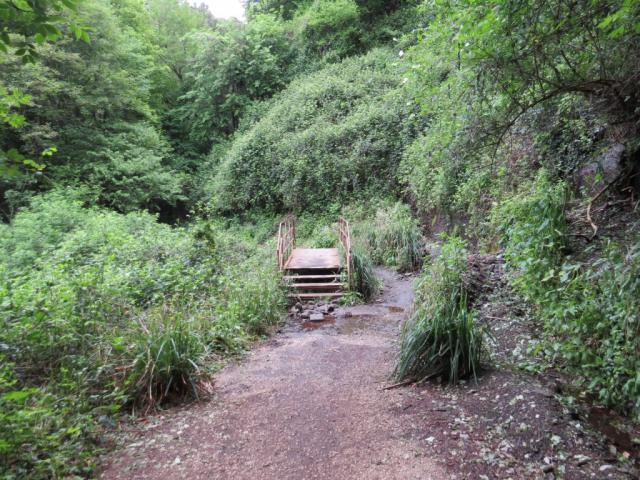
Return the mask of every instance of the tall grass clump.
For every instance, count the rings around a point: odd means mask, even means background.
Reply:
[[[367,301],[377,294],[380,288],[380,281],[376,276],[374,270],[373,263],[370,258],[364,250],[358,247],[352,247],[352,278],[350,284],[350,290],[358,293],[364,301]]]
[[[398,271],[414,271],[422,265],[423,257],[422,251],[423,243],[417,220],[413,218],[407,205],[398,202],[392,207],[378,209],[373,223],[365,223],[359,227],[360,233],[375,263],[398,267]]]
[[[400,353],[394,375],[400,380],[408,379],[418,381],[441,377],[453,385],[466,376],[476,377],[480,367],[480,363],[487,353],[485,337],[486,331],[476,324],[474,311],[468,305],[463,279],[467,268],[465,243],[457,237],[451,237],[443,244],[442,253],[425,271],[421,276],[416,287],[416,296],[413,314],[403,327]]]
[[[133,336],[136,353],[132,371],[125,382],[130,385],[131,396],[136,402],[151,408],[167,399],[183,397],[185,395],[198,396],[199,382],[205,378],[206,373],[205,362],[208,352],[208,347],[201,327],[197,319],[189,317],[187,312],[178,310],[169,305],[153,311],[139,319],[139,328],[137,334]]]

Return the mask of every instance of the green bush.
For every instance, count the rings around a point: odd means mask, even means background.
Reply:
[[[356,236],[362,238],[371,254],[373,260],[379,264],[395,266],[401,271],[412,271],[417,269],[421,266],[423,258],[422,250],[423,246],[421,235],[417,220],[413,218],[408,206],[398,202],[392,208],[378,209],[374,222],[359,225],[356,231]]]
[[[396,377],[400,380],[409,379],[417,381],[440,377],[455,385],[459,379],[470,375],[475,378],[480,368],[480,363],[487,355],[485,329],[475,324],[475,313],[470,308],[467,302],[467,295],[463,283],[463,277],[467,268],[467,260],[465,244],[460,238],[451,237],[443,244],[442,253],[422,274],[416,286],[416,295],[413,312],[409,320],[403,325],[400,354],[395,370]]]
[[[8,459],[0,469],[0,475],[24,477],[23,469],[42,473],[41,479],[90,470],[91,436],[99,416],[107,416],[127,405],[150,408],[185,395],[197,395],[200,385],[224,356],[240,352],[250,340],[278,322],[286,302],[270,250],[241,239],[246,236],[202,220],[188,228],[174,228],[158,223],[150,213],[121,214],[97,209],[85,209],[59,192],[35,198],[31,207],[18,213],[12,225],[0,228],[0,353],[12,368],[8,373],[4,371],[0,394],[5,422],[0,423],[0,455]],[[15,401],[21,394],[12,392],[31,392],[20,405]],[[32,449],[13,451],[18,440]],[[77,464],[69,460],[75,451],[79,456]]]
[[[359,53],[363,47],[360,42],[362,31],[357,3],[353,0],[314,0],[309,6],[293,19],[293,24],[297,36],[302,45],[302,49],[307,50],[309,58],[326,56],[329,60],[343,58],[348,55]]]
[[[386,50],[375,50],[364,56],[349,59],[297,80],[271,102],[271,106],[258,122],[236,137],[205,193],[218,210],[236,212],[257,208],[280,211],[324,210],[327,205],[342,204],[352,198],[396,193],[395,178],[403,147],[413,135],[413,125],[402,121],[409,113],[407,103],[401,89],[401,79],[394,55]]]
[[[235,325],[242,325],[249,333],[258,335],[267,333],[269,327],[277,324],[281,318],[282,311],[286,307],[285,294],[282,283],[282,278],[277,270],[273,256],[273,249],[264,249],[255,257],[226,269],[220,280],[220,289],[221,301],[218,308],[218,319],[223,323]]]
[[[199,320],[190,316],[184,311],[177,311],[170,305],[151,310],[138,319],[140,325],[132,339],[135,346],[135,358],[131,373],[127,374],[126,382],[130,395],[138,402],[150,408],[173,396],[182,396],[186,393],[198,397],[198,382],[206,376],[205,361],[207,357],[208,349]]]
[[[493,213],[494,223],[499,225],[498,232],[503,240],[508,268],[514,271],[513,281],[527,299],[539,299],[546,293],[547,287],[542,281],[547,273],[558,268],[563,259],[563,252],[566,248],[566,235],[567,227],[564,213],[565,205],[566,187],[563,183],[554,184],[544,169],[538,173],[537,180],[521,193],[502,203]]]
[[[121,212],[127,212],[143,209],[157,211],[164,207],[186,199],[183,194],[184,175],[173,170],[167,165],[168,160],[173,154],[166,140],[150,124],[133,124],[117,125],[119,132],[101,138],[103,145],[90,153],[90,167],[85,170],[88,183],[97,193],[99,203]]]
[[[593,251],[595,247],[569,255],[566,220],[564,216],[565,188],[562,184],[553,185],[543,173],[534,185],[514,198],[504,202],[497,208],[494,217],[503,239],[505,258],[511,274],[511,282],[535,307],[544,324],[548,357],[572,372],[577,383],[598,397],[601,402],[640,418],[640,363],[638,331],[640,304],[640,241],[636,237],[627,248],[605,241],[604,252]]]
[[[15,372],[15,365],[8,361],[4,355],[0,352],[0,477],[4,479],[22,478],[39,479],[61,478],[66,475],[76,475],[81,478],[89,475],[94,466],[92,457],[96,454],[96,446],[91,440],[95,428],[93,418],[82,411],[87,408],[75,395],[53,394],[44,387],[29,387],[20,382]]]

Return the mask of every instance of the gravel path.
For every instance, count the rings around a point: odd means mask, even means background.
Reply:
[[[105,459],[100,478],[107,479],[366,479],[449,479],[443,467],[437,464],[411,435],[405,418],[395,412],[402,405],[403,393],[401,389],[383,390],[393,366],[394,345],[400,324],[412,302],[411,280],[386,270],[378,270],[386,285],[383,294],[376,304],[346,308],[350,317],[341,316],[322,324],[289,324],[272,340],[255,349],[238,364],[227,366],[216,378],[216,395],[213,400],[148,418],[124,437],[125,444]]]
[[[526,346],[531,322],[519,314],[507,290],[499,290],[481,306],[481,317],[493,320],[490,326],[496,337],[494,369],[484,373],[478,382],[449,387],[432,384],[383,390],[390,380],[400,327],[412,303],[412,279],[379,268],[386,289],[375,303],[342,309],[337,316],[321,323],[289,321],[278,335],[252,350],[240,363],[227,366],[216,377],[215,396],[209,401],[176,408],[141,419],[117,436],[120,446],[103,458],[99,479],[265,479],[407,480],[474,479],[638,479],[631,439],[637,442],[638,430],[631,430],[626,439],[607,438],[591,428],[593,417],[563,403],[546,378],[521,373],[514,368]],[[491,278],[491,285],[499,285],[498,278]]]

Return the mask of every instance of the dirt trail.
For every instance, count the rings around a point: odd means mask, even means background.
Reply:
[[[531,376],[516,372],[504,358],[520,355],[528,321],[513,319],[495,307],[508,305],[502,298],[487,303],[482,316],[497,319],[491,327],[497,338],[497,368],[484,374],[478,383],[445,388],[434,384],[385,390],[393,364],[400,325],[412,303],[412,279],[379,268],[386,289],[374,304],[343,309],[353,315],[318,324],[288,323],[275,338],[259,346],[238,364],[230,365],[217,374],[214,399],[146,418],[119,436],[121,446],[103,459],[100,479],[380,479],[582,479],[637,479],[637,470],[623,458],[630,454],[590,429],[589,422],[559,402],[552,389]]]
[[[408,433],[405,419],[394,411],[402,405],[402,390],[383,390],[393,365],[394,345],[400,324],[412,300],[411,280],[385,270],[378,270],[385,284],[384,292],[376,304],[347,308],[352,317],[341,317],[309,330],[299,325],[287,325],[281,334],[253,351],[237,365],[228,366],[216,378],[216,396],[212,401],[172,411],[149,420],[126,436],[128,445],[108,457],[101,475],[102,479],[257,479],[447,479],[445,472]]]

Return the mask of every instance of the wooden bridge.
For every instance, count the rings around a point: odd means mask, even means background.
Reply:
[[[351,240],[349,224],[342,216],[337,222],[340,248],[296,248],[296,238],[295,217],[289,215],[280,223],[278,232],[277,257],[279,270],[284,273],[284,280],[289,289],[289,297],[302,300],[325,299],[340,298],[348,288],[351,281],[352,269]]]

